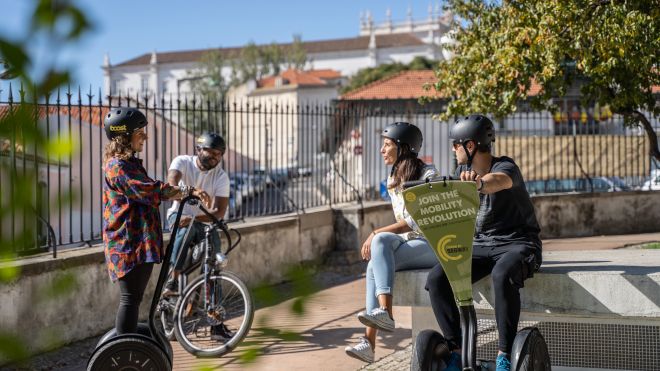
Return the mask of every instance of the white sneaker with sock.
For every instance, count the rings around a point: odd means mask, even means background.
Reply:
[[[361,337],[360,341],[357,345],[353,346],[347,346],[345,349],[346,354],[352,357],[368,363],[374,363],[374,351],[370,343],[366,337]]]
[[[393,331],[395,327],[395,322],[390,316],[386,309],[380,308],[376,308],[369,313],[361,312],[357,315],[360,322],[366,326],[389,332]]]

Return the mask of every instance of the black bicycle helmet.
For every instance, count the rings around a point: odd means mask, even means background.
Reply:
[[[122,135],[130,136],[134,131],[146,126],[148,122],[144,114],[136,108],[124,107],[119,107],[110,110],[106,116],[104,122],[104,128],[107,138],[111,140]]]
[[[386,126],[382,131],[381,136],[393,140],[398,146],[401,144],[407,144],[410,148],[411,152],[418,154],[421,148],[423,140],[423,135],[419,128],[416,126],[406,122],[395,122]]]
[[[219,134],[211,132],[206,132],[198,136],[196,140],[196,146],[199,148],[208,148],[222,151],[224,153],[226,149],[226,144],[224,139]]]
[[[483,145],[489,146],[488,145],[495,141],[495,135],[494,126],[491,120],[486,116],[479,114],[474,114],[459,118],[450,130],[450,137],[454,144],[461,144],[466,143],[471,140],[475,142],[478,146]]]

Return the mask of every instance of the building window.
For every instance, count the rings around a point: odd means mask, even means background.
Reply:
[[[114,96],[115,94],[116,96],[119,91],[120,87],[120,80],[114,79],[116,80],[112,80],[110,88],[110,95]]]
[[[141,76],[141,91],[144,92],[148,92],[149,90],[149,77],[148,75],[145,75]]]
[[[168,90],[167,88],[168,82],[167,80],[166,80],[162,82],[161,86],[161,90],[162,94],[167,94]]]

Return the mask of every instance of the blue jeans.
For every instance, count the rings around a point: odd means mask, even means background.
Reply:
[[[379,306],[377,297],[382,294],[392,295],[395,271],[411,269],[426,269],[435,266],[438,262],[435,254],[425,239],[406,240],[397,234],[386,232],[375,234],[371,243],[371,258],[367,266],[366,277],[366,308],[367,314]]]
[[[175,271],[179,272],[183,270],[189,247],[203,241],[205,235],[204,228],[206,224],[198,222],[194,222],[186,240],[183,244],[183,239],[190,225],[178,228],[173,245],[173,249],[170,261],[173,266]],[[219,252],[221,244],[217,230],[211,234],[211,241],[213,250],[215,253]],[[176,213],[167,218],[170,229],[173,229],[176,218]],[[180,259],[176,259],[179,254],[179,250],[181,250]],[[180,249],[182,245],[184,249]]]

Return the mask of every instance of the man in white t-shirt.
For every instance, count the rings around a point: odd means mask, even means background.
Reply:
[[[225,141],[221,136],[215,133],[203,133],[196,140],[195,146],[197,154],[193,156],[185,155],[177,156],[172,162],[169,168],[168,177],[169,184],[175,186],[186,185],[201,189],[208,193],[212,200],[212,207],[210,211],[216,218],[223,219],[229,202],[230,182],[227,173],[218,165],[221,161],[226,149]],[[211,222],[210,218],[195,207],[190,205],[185,205],[179,224],[173,247],[171,262],[174,268],[172,279],[166,283],[164,295],[176,295],[178,291],[178,278],[183,267],[189,247],[200,241],[204,238],[204,222]],[[176,213],[180,204],[176,200],[167,212],[167,217],[170,228],[172,228],[176,218]],[[217,233],[212,236],[214,252],[220,250],[220,239]],[[185,242],[183,241],[194,214],[195,220]]]

